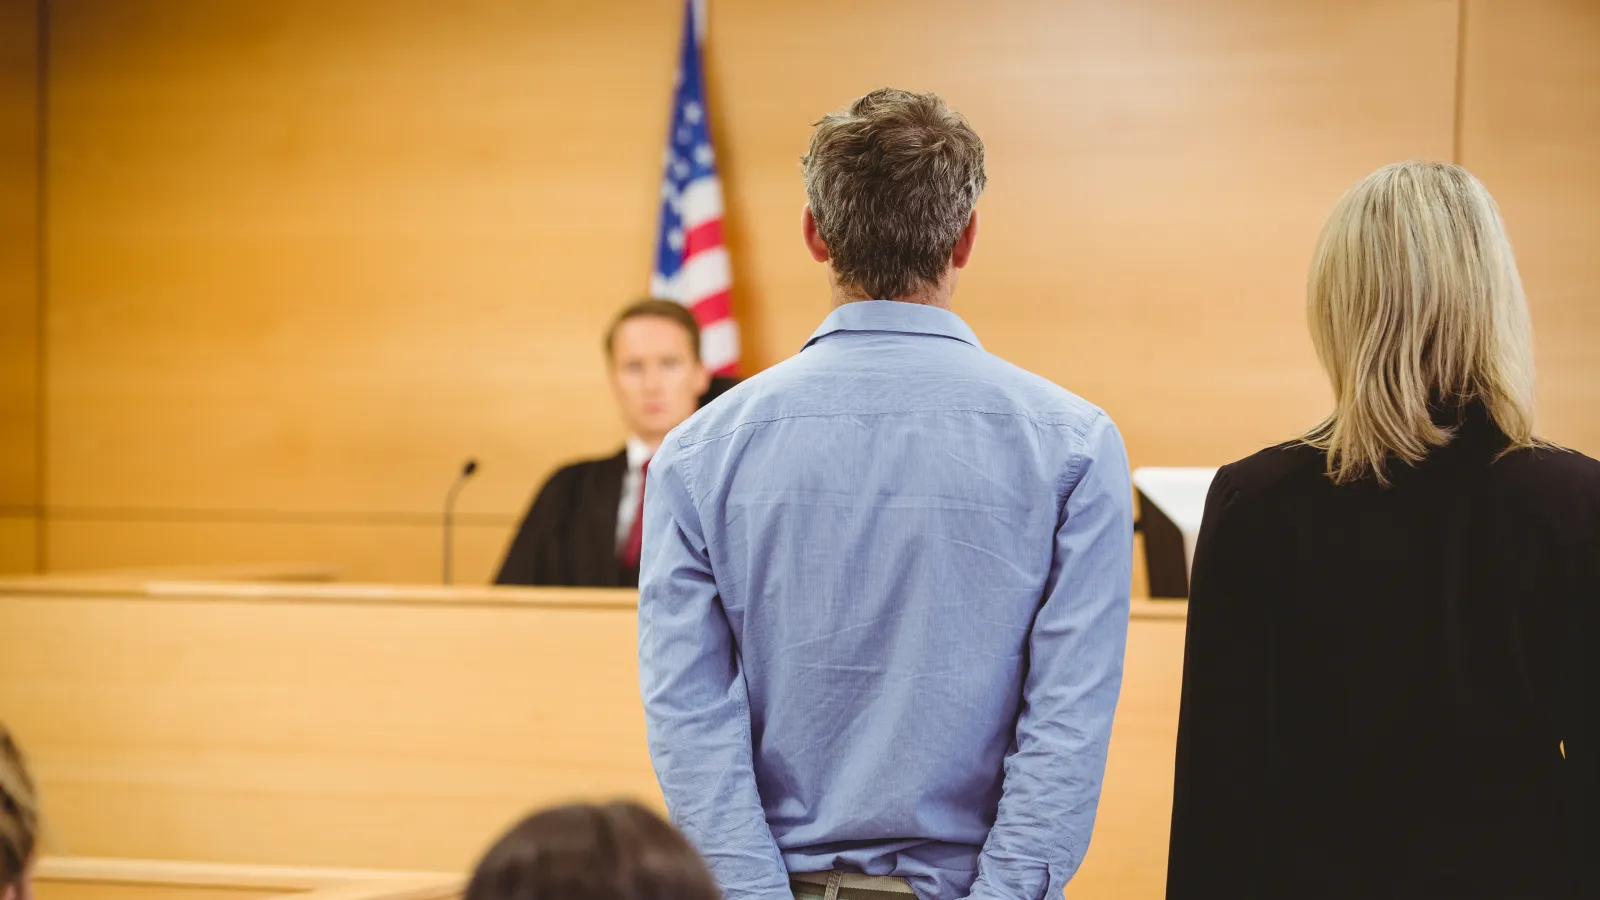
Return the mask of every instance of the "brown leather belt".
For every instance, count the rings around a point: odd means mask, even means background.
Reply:
[[[897,877],[864,875],[855,873],[829,872],[814,873],[793,873],[790,877],[793,885],[806,885],[805,894],[819,896],[824,900],[890,900],[886,895],[912,895],[913,891],[905,880]],[[821,888],[820,894],[816,889]]]

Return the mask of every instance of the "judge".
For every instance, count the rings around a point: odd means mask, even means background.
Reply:
[[[648,462],[667,433],[690,416],[713,383],[700,358],[699,326],[690,310],[672,301],[649,299],[626,306],[609,327],[604,342],[612,389],[629,433],[625,446],[611,457],[575,462],[555,472],[540,489],[522,522],[495,579],[497,584],[611,587],[637,586],[642,503]]]

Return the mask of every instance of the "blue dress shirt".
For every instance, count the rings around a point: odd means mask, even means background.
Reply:
[[[838,306],[798,355],[743,383],[672,431],[652,461],[646,499],[639,611],[641,681],[652,758],[673,820],[703,853],[728,900],[789,900],[788,872],[849,871],[906,878],[921,900],[1057,898],[1088,850],[1120,686],[1129,610],[1133,498],[1123,441],[1105,413],[1061,388],[985,352],[965,322],[947,310],[891,300]]]

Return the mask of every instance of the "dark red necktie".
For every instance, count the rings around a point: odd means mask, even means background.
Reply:
[[[647,459],[641,465],[639,498],[635,516],[620,555],[620,560],[626,568],[636,568],[639,564],[641,555],[645,489],[648,473],[649,460]]]

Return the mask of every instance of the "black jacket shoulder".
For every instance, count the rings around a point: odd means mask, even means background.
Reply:
[[[1325,456],[1320,449],[1297,440],[1269,447],[1241,460],[1224,466],[1219,470],[1217,479],[1228,491],[1239,494],[1258,494],[1293,485],[1303,485],[1326,479]]]
[[[1600,512],[1600,462],[1580,452],[1546,443],[1501,454],[1485,449],[1478,436],[1465,435],[1452,444],[1437,450],[1415,470],[1397,465],[1390,471],[1396,482],[1403,483],[1420,470],[1441,468],[1435,464],[1451,457],[1481,452],[1487,465],[1470,475],[1501,490],[1522,493],[1535,507],[1547,507],[1551,504],[1589,506]],[[1230,495],[1259,495],[1334,485],[1326,473],[1326,458],[1323,450],[1298,440],[1272,446],[1219,469],[1217,480]],[[1375,480],[1366,486],[1377,489]]]
[[[514,537],[495,580],[497,584],[612,587],[623,586],[628,579],[616,561],[615,530],[623,480],[627,470],[626,450],[612,456],[569,463],[554,472],[537,492]]]
[[[1490,470],[1507,483],[1534,493],[1541,499],[1569,498],[1592,505],[1600,505],[1600,462],[1578,451],[1550,444],[1510,452],[1496,461]]]

